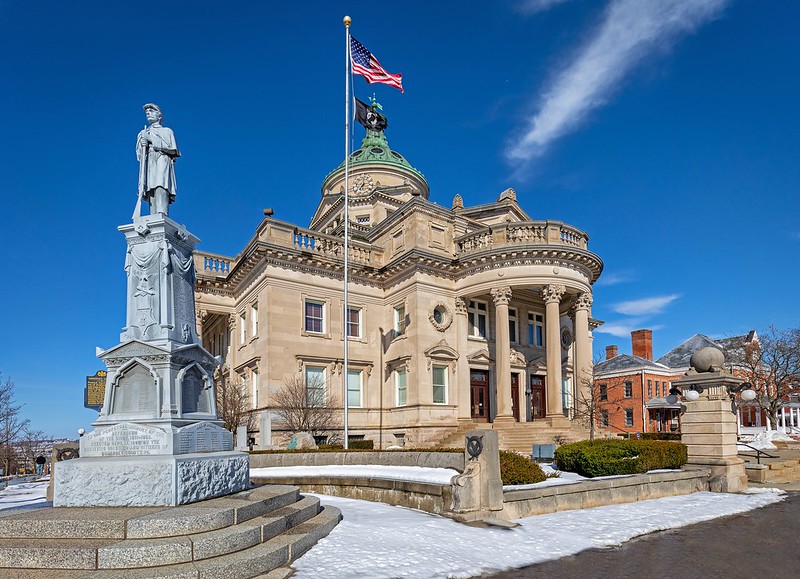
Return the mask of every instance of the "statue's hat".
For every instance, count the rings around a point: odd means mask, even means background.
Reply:
[[[147,111],[147,110],[151,109],[156,110],[160,115],[162,112],[160,108],[157,104],[152,103],[148,103],[144,105],[143,106],[143,110]]]

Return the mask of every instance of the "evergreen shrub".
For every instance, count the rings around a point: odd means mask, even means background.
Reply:
[[[543,481],[547,478],[540,466],[529,458],[513,452],[500,450],[500,466],[502,485],[517,485],[538,483]]]
[[[555,450],[555,463],[558,469],[567,472],[574,472],[583,476],[591,477],[642,473],[656,469],[678,469],[688,461],[686,446],[680,442],[653,440],[634,440],[600,439],[563,445]]]

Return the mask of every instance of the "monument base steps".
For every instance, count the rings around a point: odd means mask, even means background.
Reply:
[[[269,579],[280,579],[287,576],[284,567],[298,558],[335,527],[341,519],[341,512],[333,507],[321,507],[317,498],[300,495],[297,486],[269,485],[251,489],[232,495],[177,507],[89,507],[45,508],[0,514],[0,579],[18,577],[109,578],[226,578],[235,579],[265,576]]]

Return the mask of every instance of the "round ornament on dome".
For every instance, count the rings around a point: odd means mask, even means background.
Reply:
[[[704,347],[693,353],[690,360],[690,366],[699,373],[713,372],[722,368],[726,359],[722,351],[713,347]]]

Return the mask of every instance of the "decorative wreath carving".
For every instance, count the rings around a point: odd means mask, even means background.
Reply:
[[[431,309],[429,316],[429,320],[435,329],[441,332],[443,332],[449,328],[453,321],[453,315],[451,310],[442,302],[437,302]]]

